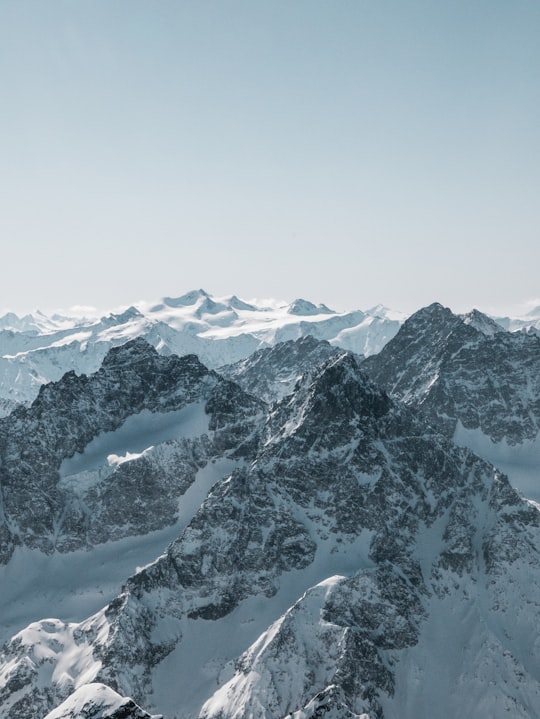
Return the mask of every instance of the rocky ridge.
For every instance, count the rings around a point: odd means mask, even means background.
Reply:
[[[240,361],[259,349],[310,335],[361,354],[376,352],[397,332],[401,320],[381,306],[367,311],[340,312],[300,299],[290,303],[248,303],[234,296],[215,298],[203,290],[196,290],[175,298],[167,297],[156,303],[142,303],[99,317],[81,317],[38,313],[20,318],[11,312],[0,318],[0,416],[8,414],[17,403],[28,404],[36,397],[40,386],[48,382],[57,381],[68,371],[89,374],[96,372],[110,349],[137,337],[143,337],[162,354],[196,354],[207,367],[214,368]]]
[[[298,381],[306,374],[331,357],[343,355],[345,351],[333,346],[326,341],[320,341],[309,335],[299,339],[279,343],[272,347],[258,350],[247,358],[231,365],[226,365],[217,369],[220,374],[240,385],[245,391],[258,397],[268,403],[283,399],[287,395],[292,393]]]
[[[48,711],[90,682],[98,682],[167,717],[216,719],[340,717],[370,719],[431,716],[434,704],[428,688],[439,680],[430,665],[445,664],[452,681],[437,705],[441,719],[471,714],[468,700],[477,706],[486,685],[493,694],[485,716],[533,717],[540,698],[540,651],[535,618],[540,608],[540,515],[536,507],[519,497],[504,475],[466,449],[457,447],[369,380],[353,356],[340,353],[306,374],[291,394],[271,406],[264,423],[243,442],[245,462],[215,484],[194,517],[161,557],[132,576],[116,599],[83,623],[39,622],[16,635],[5,647],[1,658],[0,695],[8,719],[27,719]],[[466,623],[469,638],[451,658],[442,655]],[[254,417],[261,406],[251,399]]]
[[[178,501],[207,462],[228,453],[241,457],[264,412],[264,405],[201,364],[194,355],[161,357],[154,348],[141,338],[110,350],[98,372],[88,377],[69,372],[58,382],[43,386],[30,408],[17,408],[9,417],[0,419],[0,478],[1,500],[0,527],[0,563],[8,562],[16,546],[35,548],[43,552],[71,551],[132,534],[142,534],[173,523],[177,513]],[[172,439],[160,442],[168,428]],[[112,452],[118,443],[122,449],[121,456]],[[144,442],[137,452],[132,451],[137,442]]]
[[[534,333],[505,331],[491,319],[476,311],[464,316],[457,315],[435,302],[411,316],[403,325],[397,335],[376,355],[365,359],[364,370],[394,397],[421,411],[428,420],[448,437],[453,437],[459,424],[467,430],[479,430],[492,441],[516,445],[536,439],[540,428],[540,338]]]

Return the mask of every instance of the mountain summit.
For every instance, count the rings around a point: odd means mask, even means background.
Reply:
[[[97,612],[75,622],[49,618],[29,624],[8,640],[0,657],[0,697],[6,719],[32,719],[49,714],[75,719],[83,696],[86,707],[125,706],[131,711],[162,713],[167,719],[314,718],[321,716],[378,719],[402,716],[429,719],[435,706],[441,719],[473,715],[481,707],[491,717],[531,717],[540,700],[536,619],[540,606],[540,515],[536,506],[520,498],[499,470],[431,428],[417,411],[390,397],[365,374],[362,362],[350,353],[337,352],[306,368],[289,394],[267,406],[191,358],[162,357],[140,340],[110,352],[98,374],[83,380],[71,376],[43,391],[31,409],[18,412],[19,421],[37,422],[80,412],[75,425],[81,424],[81,447],[95,436],[94,422],[125,423],[126,406],[147,407],[151,414],[177,412],[203,402],[206,434],[171,446],[184,459],[206,447],[183,492],[166,483],[162,490],[180,508],[187,493],[201,488],[203,497],[164,552],[129,576],[118,594]],[[206,485],[204,457],[224,470]],[[456,320],[436,307],[433,311],[453,328]],[[116,505],[127,511],[128,493],[116,495]],[[287,343],[281,350],[293,358],[299,348]],[[134,463],[133,478],[147,482]],[[130,490],[151,507],[135,484]],[[460,321],[466,333],[477,331]],[[68,545],[50,551],[71,552]]]
[[[110,313],[98,318],[30,316],[19,319],[12,313],[0,318],[0,416],[8,414],[17,403],[30,404],[42,384],[60,379],[65,372],[72,370],[79,374],[90,374],[96,372],[110,349],[137,337],[145,339],[162,354],[196,354],[205,365],[214,369],[246,359],[254,352],[288,340],[296,340],[309,335],[363,355],[378,351],[398,330],[401,322],[380,312],[375,313],[359,311],[336,313],[321,304],[317,306],[305,300],[296,300],[291,304],[246,302],[235,296],[215,297],[200,288],[175,298],[167,297],[156,303],[140,303],[123,311]]]
[[[103,357],[97,370],[83,374],[72,369],[53,382],[43,384],[31,404],[17,407],[0,421],[0,702],[2,719],[151,719],[366,719],[453,719],[458,716],[531,719],[540,705],[540,504],[519,494],[517,467],[538,490],[538,336],[533,332],[510,333],[476,310],[461,316],[436,303],[411,316],[378,354],[365,357],[341,347],[369,327],[373,339],[386,331],[373,314],[291,315],[286,307],[258,309],[235,298],[213,298],[201,291],[145,309],[136,307],[108,318],[75,341],[66,326],[55,336],[68,357],[98,336]],[[211,369],[194,352],[176,356],[170,349],[179,335],[201,346],[243,347],[248,355]],[[41,334],[11,334],[6,341],[26,343],[30,355],[44,340]],[[332,343],[306,333],[333,333]]]
[[[540,427],[540,336],[522,332],[511,333],[503,330],[491,320],[477,311],[461,317],[436,303],[417,312],[405,322],[396,336],[375,356],[368,358],[363,366],[373,379],[384,386],[395,397],[421,410],[434,425],[452,438],[459,422],[466,430],[479,430],[494,442],[504,440],[511,446],[536,438]]]

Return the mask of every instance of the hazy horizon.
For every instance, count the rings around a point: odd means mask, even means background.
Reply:
[[[290,301],[299,296],[339,309],[368,308],[379,303],[409,313],[436,300],[458,312],[476,307],[489,313],[508,313],[539,302],[540,90],[540,4],[491,0],[430,4],[427,0],[329,3],[318,0],[209,3],[133,0],[127,1],[9,0],[0,7],[0,75],[3,91],[0,138],[2,160],[0,229],[4,250],[4,273],[0,305],[20,313],[79,305],[109,308],[201,287],[216,295],[267,296]]]
[[[299,298],[318,304],[325,304],[329,309],[339,313],[357,310],[368,311],[380,305],[387,309],[396,313],[408,316],[431,303],[411,308],[391,306],[383,302],[375,303],[368,306],[353,305],[349,306],[339,306],[326,302],[316,297],[247,297],[235,292],[216,294],[206,288],[197,288],[193,287],[180,292],[152,297],[141,297],[112,305],[75,305],[60,307],[35,306],[17,310],[9,307],[0,307],[0,318],[8,313],[12,312],[20,317],[38,312],[48,316],[55,314],[77,317],[84,317],[88,318],[99,317],[109,312],[114,313],[120,312],[131,306],[136,306],[148,308],[164,299],[177,298],[190,292],[201,289],[213,298],[218,300],[236,295],[240,300],[258,305],[267,305],[275,307],[286,307]],[[536,310],[535,315],[540,314],[540,297],[524,303],[512,306],[499,308],[495,307],[487,308],[476,305],[468,306],[452,306],[441,302],[444,306],[448,306],[454,313],[465,313],[475,309],[489,315],[504,317],[524,317],[529,313]],[[440,302],[435,297],[432,302]]]

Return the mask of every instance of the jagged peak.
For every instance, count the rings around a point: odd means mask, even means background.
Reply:
[[[365,314],[370,315],[376,317],[380,316],[384,316],[391,312],[388,307],[380,303],[373,306],[366,310],[365,309]]]
[[[85,717],[92,717],[96,719],[158,719],[158,717],[153,717],[145,711],[131,699],[122,696],[108,686],[98,682],[93,682],[82,686],[77,689],[57,707],[48,714],[44,719],[81,719]]]
[[[421,308],[410,316],[407,322],[416,321],[414,320],[429,318],[437,318],[454,319],[456,316],[451,309],[438,302],[433,302],[431,304]]]
[[[17,332],[23,332],[46,333],[54,327],[55,318],[48,318],[38,310],[33,314],[18,315],[13,312],[8,312],[0,317],[0,329],[5,329]]]
[[[305,426],[308,433],[312,433],[314,426],[318,434],[332,422],[336,422],[342,427],[346,426],[342,439],[352,428],[354,418],[369,418],[370,424],[386,414],[393,404],[388,395],[363,372],[357,359],[352,353],[344,352],[328,359],[311,372],[305,374],[298,382],[294,393],[277,404],[270,421],[270,431],[276,439],[281,436],[302,433]]]
[[[311,395],[326,394],[341,398],[344,406],[349,404],[352,408],[358,400],[362,400],[367,396],[379,395],[388,399],[386,393],[373,382],[363,370],[356,356],[349,352],[344,351],[323,362],[316,371],[310,385]]]
[[[168,368],[170,370],[174,367],[184,372],[188,372],[195,376],[200,377],[210,374],[215,374],[202,363],[196,354],[187,354],[180,356],[174,355],[161,355],[154,346],[142,337],[138,337],[126,343],[110,349],[102,362],[102,369],[108,369],[126,367],[139,367],[147,365],[161,371]]]
[[[349,376],[354,376],[355,379],[360,378],[364,381],[369,381],[366,375],[360,369],[360,365],[354,354],[343,350],[342,353],[330,358],[321,364],[318,371],[317,376],[321,377],[325,375],[339,373],[339,376],[344,376],[344,372]]]
[[[295,340],[290,340],[293,344],[299,347],[312,348],[319,346],[324,346],[331,347],[332,345],[326,340],[322,340],[317,338],[310,334],[302,336]]]
[[[268,356],[278,356],[285,350],[301,349],[309,352],[314,350],[318,347],[323,347],[330,348],[333,346],[326,340],[321,340],[310,334],[294,339],[286,340],[269,347],[258,350],[258,354],[263,353]],[[333,348],[338,352],[339,348]],[[243,361],[249,361],[249,356],[247,359]]]
[[[123,324],[133,319],[138,318],[144,317],[140,310],[135,307],[132,305],[124,310],[118,313],[111,313],[102,319],[109,323],[119,324]]]
[[[392,352],[392,346],[406,338],[415,342],[422,337],[438,341],[442,338],[448,336],[457,329],[463,329],[467,326],[471,332],[475,329],[464,324],[462,316],[454,314],[450,309],[437,302],[422,308],[409,317],[403,324],[395,337],[381,351]]]
[[[210,297],[207,297],[202,300],[196,311],[196,316],[200,318],[206,314],[214,315],[223,312],[232,312],[234,316],[236,313],[231,308],[228,304],[217,302]]]
[[[107,366],[120,363],[134,358],[147,357],[159,357],[157,350],[147,340],[142,337],[137,337],[123,344],[112,348],[108,351],[103,360],[102,366]]]
[[[0,321],[2,324],[6,323],[15,322],[19,322],[21,319],[16,313],[9,311],[8,312],[4,314],[0,317]]]
[[[492,336],[499,333],[505,332],[505,330],[494,320],[488,316],[476,309],[474,309],[468,313],[460,316],[465,324],[475,328],[483,334],[488,336]]]
[[[342,688],[335,684],[331,684],[323,690],[317,693],[302,709],[290,715],[292,719],[317,719],[323,715],[326,719],[362,719],[369,715],[364,713],[360,715],[354,712],[347,706],[344,694]]]
[[[422,308],[412,315],[403,325],[403,330],[409,330],[415,328],[425,327],[429,330],[435,330],[442,327],[446,329],[453,327],[458,328],[464,325],[486,336],[492,336],[505,330],[492,319],[475,308],[466,314],[455,314],[448,308],[437,302],[435,302],[423,308]]]

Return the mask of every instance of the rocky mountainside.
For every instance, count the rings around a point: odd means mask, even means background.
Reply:
[[[8,414],[18,402],[28,404],[36,397],[41,384],[59,380],[66,371],[89,374],[97,371],[109,349],[136,337],[143,337],[162,354],[196,354],[205,365],[211,368],[240,361],[259,349],[309,335],[329,341],[334,345],[365,355],[378,351],[399,329],[403,316],[380,306],[367,311],[338,312],[299,298],[290,304],[275,302],[245,302],[235,296],[216,298],[200,289],[176,298],[165,298],[155,303],[144,302],[100,317],[84,317],[57,315],[48,316],[38,313],[20,318],[11,312],[0,318],[0,416]]]
[[[195,359],[160,358],[141,345],[141,364],[171,362],[177,384],[160,394],[172,367],[149,381],[154,397],[199,397],[204,385],[207,412],[216,431],[226,429],[219,446],[239,459],[216,482],[165,552],[130,576],[117,596],[99,611],[78,622],[48,618],[23,627],[4,647],[0,659],[0,701],[5,719],[56,718],[76,719],[79,705],[103,685],[114,706],[129,697],[146,712],[160,712],[168,719],[319,719],[428,719],[434,716],[534,717],[540,704],[540,642],[536,624],[540,605],[540,512],[535,504],[522,499],[499,471],[467,449],[458,447],[410,408],[393,399],[369,379],[353,355],[338,352],[304,375],[290,394],[261,414],[266,406],[197,364],[187,381],[177,367]],[[143,370],[121,381],[139,386],[128,395],[143,402],[137,377],[146,376]],[[120,355],[126,373],[134,360],[120,350],[109,356],[103,371]],[[225,408],[216,400],[227,388]]]
[[[163,357],[143,339],[137,339],[109,351],[99,371],[89,377],[68,372],[60,381],[43,386],[30,408],[18,407],[10,416],[0,420],[0,564],[9,561],[16,547],[29,547],[48,553],[55,551],[67,552],[135,534],[144,534],[176,522],[179,500],[191,485],[198,471],[210,461],[226,455],[241,457],[265,409],[263,404],[203,365],[194,355]]]
[[[324,305],[298,299],[289,304],[275,301],[244,301],[235,296],[214,297],[203,290],[195,290],[179,297],[168,297],[156,302],[142,302],[102,315],[58,314],[46,315],[40,312],[20,317],[10,312],[0,317],[0,416],[6,415],[19,403],[29,404],[36,396],[41,385],[59,379],[67,371],[90,374],[97,371],[108,350],[136,337],[143,337],[162,354],[196,354],[207,367],[215,368],[243,360],[257,350],[309,335],[360,355],[370,356],[377,353],[396,334],[406,317],[403,313],[391,311],[381,305],[363,311],[335,312]],[[540,309],[535,308],[522,318],[496,317],[497,326],[509,330],[526,330],[537,335],[540,331]]]
[[[318,365],[332,357],[343,355],[345,351],[335,347],[324,341],[319,341],[309,335],[300,339],[279,343],[271,348],[265,348],[255,352],[247,358],[231,365],[226,365],[218,369],[220,374],[237,383],[247,392],[269,403],[282,399],[293,391],[297,382],[306,374],[314,370]]]
[[[532,331],[507,332],[485,315],[476,311],[464,316],[455,315],[449,310],[436,303],[417,312],[405,322],[399,332],[378,355],[365,359],[364,369],[394,397],[422,412],[431,424],[458,443],[469,447],[507,472],[518,487],[529,496],[540,501],[540,337]]]
[[[459,423],[468,430],[478,430],[495,442],[505,441],[511,445],[534,439],[540,429],[540,338],[534,333],[504,331],[489,318],[476,311],[466,316],[455,315],[448,309],[436,303],[417,312],[406,321],[398,334],[380,353],[365,360],[364,369],[394,397],[421,410],[432,424],[449,436],[453,436]]]

